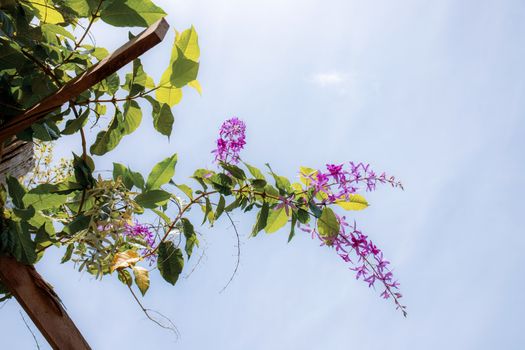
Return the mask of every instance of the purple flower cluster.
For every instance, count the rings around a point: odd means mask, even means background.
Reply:
[[[127,223],[125,224],[123,233],[127,236],[137,238],[142,238],[150,248],[154,246],[155,240],[154,235],[146,225],[137,223],[131,225]]]
[[[217,141],[217,148],[211,152],[215,154],[215,160],[234,164],[238,163],[239,159],[239,154],[246,144],[245,137],[246,126],[243,121],[235,117],[227,120],[222,124]]]
[[[327,243],[326,237],[322,237],[316,230],[308,226],[300,226],[301,230],[312,233],[312,237],[320,239],[323,245],[329,244],[334,247],[338,255],[347,263],[351,265],[350,269],[356,273],[356,279],[361,279],[371,287],[375,287],[376,283],[379,281],[384,289],[380,296],[385,299],[392,297],[397,307],[406,316],[406,307],[400,304],[399,299],[403,296],[398,291],[399,287],[399,283],[393,279],[393,273],[387,266],[391,263],[384,259],[382,251],[365,235],[361,231],[357,229],[355,221],[352,226],[346,221],[346,217],[340,216],[336,214],[340,227],[339,234]]]
[[[354,194],[364,186],[367,191],[374,191],[378,183],[382,184],[389,183],[393,187],[398,187],[403,188],[401,183],[392,176],[387,176],[384,172],[378,176],[371,168],[369,164],[350,162],[346,164],[326,164],[326,171],[319,170],[309,174],[303,174],[301,175],[309,180],[309,187],[314,189],[314,193],[322,193],[326,195],[324,203],[331,204],[338,200],[347,200],[351,194]]]

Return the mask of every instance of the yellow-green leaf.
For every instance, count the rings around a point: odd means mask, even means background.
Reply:
[[[171,68],[166,70],[163,75],[161,79],[162,84],[160,86],[156,91],[156,99],[161,103],[165,103],[172,107],[180,102],[182,98],[182,89],[172,86],[169,80],[171,76]]]
[[[176,34],[176,44],[181,50],[185,57],[193,61],[197,62],[200,56],[200,51],[198,43],[198,36],[193,25],[191,28],[186,30],[181,33]]]
[[[301,182],[307,186],[309,186],[309,185],[311,181],[309,178],[309,176],[311,176],[318,172],[314,169],[312,168],[300,166],[300,178]]]
[[[318,230],[320,235],[325,241],[329,245],[331,245],[333,240],[339,233],[340,226],[336,216],[332,209],[327,207],[323,209],[322,213],[317,222]]]
[[[277,231],[285,225],[288,221],[288,216],[284,208],[279,208],[281,209],[269,211],[270,212],[267,219],[267,223],[265,228],[265,232],[268,233],[273,233]]]
[[[61,13],[54,8],[54,3],[50,0],[30,0],[26,3],[35,10],[35,14],[39,20],[43,23],[47,23],[54,24],[62,23],[65,21]]]
[[[188,86],[189,86],[193,88],[201,95],[202,95],[202,88],[198,80],[194,80],[190,82],[189,81]]]
[[[357,194],[353,194],[349,196],[349,199],[345,200],[340,200],[336,201],[336,204],[346,210],[361,210],[366,209],[369,205],[367,201],[362,195]]]
[[[148,270],[142,267],[138,266],[134,266],[133,269],[134,276],[135,278],[135,282],[142,294],[144,296],[150,285],[149,274]]]

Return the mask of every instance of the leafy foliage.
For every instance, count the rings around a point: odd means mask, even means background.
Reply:
[[[201,87],[197,79],[200,55],[197,33],[193,27],[176,33],[169,63],[157,85],[145,70],[139,58],[134,60],[130,71],[111,75],[72,100],[69,104],[49,113],[44,120],[19,134],[18,138],[30,141],[41,141],[44,145],[65,135],[80,135],[83,152],[62,164],[63,171],[35,171],[23,181],[9,177],[1,191],[0,254],[7,254],[26,264],[33,264],[52,246],[65,248],[62,264],[71,260],[80,271],[85,271],[99,278],[113,274],[131,289],[134,283],[143,296],[150,288],[150,271],[140,264],[156,264],[160,274],[169,284],[176,284],[185,265],[199,245],[192,208],[201,208],[203,224],[212,225],[234,211],[257,212],[251,236],[255,237],[262,231],[273,234],[289,224],[288,242],[295,236],[296,228],[308,230],[310,222],[325,245],[333,246],[343,229],[342,221],[332,208],[336,205],[346,210],[361,210],[369,207],[366,199],[352,188],[342,196],[335,196],[330,186],[341,184],[321,183],[321,172],[311,168],[301,167],[301,183],[293,183],[285,177],[275,173],[268,164],[266,172],[246,163],[238,164],[237,154],[228,162],[220,157],[217,170],[197,169],[193,176],[195,189],[188,184],[175,184],[174,179],[178,156],[174,154],[156,164],[146,177],[124,164],[114,162],[111,179],[96,172],[94,156],[103,156],[117,148],[123,139],[138,130],[147,116],[144,100],[151,106],[151,118],[154,128],[162,135],[170,137],[175,121],[172,110],[181,100],[183,87],[189,86],[201,93]],[[95,65],[109,54],[107,49],[86,43],[91,28],[99,20],[116,27],[147,27],[167,14],[150,0],[25,0],[3,2],[0,6],[0,103],[5,121],[34,105]],[[86,145],[85,131],[90,127],[101,124],[102,128],[92,145]],[[231,139],[239,151],[244,144],[244,134],[242,139]],[[81,37],[74,36],[73,28],[86,28]],[[399,186],[393,179],[380,178],[380,182]],[[50,162],[44,152],[39,156],[48,167]],[[244,124],[237,120],[229,126],[233,128]],[[356,175],[355,186],[364,179]]]

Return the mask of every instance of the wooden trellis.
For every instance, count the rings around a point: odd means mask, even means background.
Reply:
[[[135,59],[162,41],[169,27],[165,20],[161,19],[149,27],[140,34],[84,73],[69,82],[57,91],[21,114],[11,118],[0,126],[0,174],[0,182],[8,175],[18,177],[23,175],[31,170],[33,166],[33,155],[32,144],[16,140],[15,135],[43,119],[51,112],[59,108]],[[52,347],[61,350],[79,350],[90,349],[89,345],[62,306],[57,296],[53,290],[37,272],[32,265],[28,266],[18,262],[11,257],[0,256],[0,280],[14,296]]]

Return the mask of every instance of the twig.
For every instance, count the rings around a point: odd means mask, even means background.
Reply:
[[[232,225],[233,226],[237,241],[237,258],[235,267],[233,272],[229,280],[225,286],[221,289],[219,293],[222,293],[229,285],[233,280],[237,273],[240,263],[240,253],[241,255],[240,246],[240,239],[238,231],[236,226],[229,213],[225,212]]]
[[[27,329],[28,329],[32,336],[35,342],[37,349],[40,349],[40,347],[37,339],[34,333],[29,326],[21,310],[19,310],[20,315]]]
[[[170,319],[159,312],[155,310],[149,309],[144,307],[129,284],[127,283],[128,277],[123,273],[119,270],[119,275],[126,281],[126,285],[135,300],[148,319],[162,328],[172,331],[175,335],[177,339],[180,338],[180,334],[177,328],[174,324]],[[168,322],[169,326],[164,324],[153,318],[150,314],[150,312],[156,314]]]

